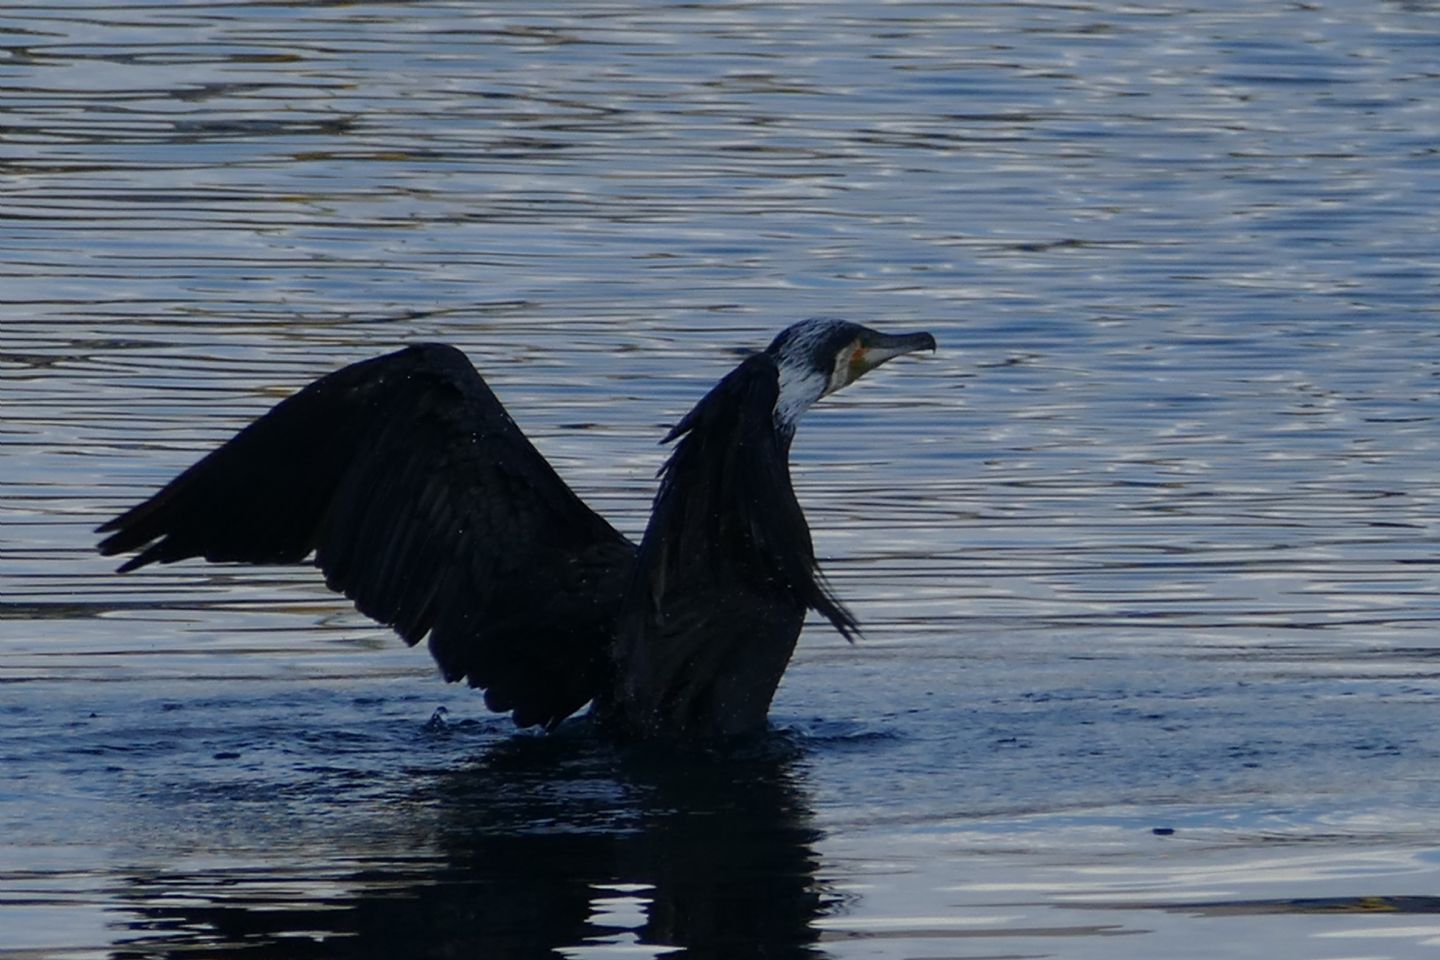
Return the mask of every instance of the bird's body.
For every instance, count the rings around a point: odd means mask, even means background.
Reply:
[[[928,333],[891,337],[847,322],[824,319],[797,323],[722,379],[667,436],[676,446],[664,468],[650,521],[638,547],[582,502],[529,442],[463,354],[449,346],[419,345],[340,369],[286,399],[144,502],[102,526],[104,554],[140,551],[120,571],[189,557],[257,563],[299,562],[312,553],[328,584],[413,645],[425,638],[445,677],[484,689],[488,707],[512,714],[517,725],[554,726],[589,703],[602,726],[621,737],[701,738],[749,733],[764,728],[769,705],[809,609],[817,610],[848,638],[856,622],[829,592],[818,570],[807,525],[791,486],[787,458],[796,420],[810,404],[894,356],[935,345]]]

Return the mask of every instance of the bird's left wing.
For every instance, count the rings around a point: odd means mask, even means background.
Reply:
[[[616,610],[632,567],[635,548],[571,490],[517,427],[463,353],[445,345],[419,345],[335,371],[285,400],[145,501],[101,526],[103,555],[139,551],[120,570],[190,557],[256,563],[298,562],[312,553],[329,586],[351,598],[361,612],[393,628],[411,645],[424,637],[447,678],[485,689],[491,709],[513,712],[517,724],[555,724],[591,699],[606,672]]]

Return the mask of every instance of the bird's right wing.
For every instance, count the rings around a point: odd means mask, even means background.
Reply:
[[[329,586],[351,598],[361,612],[393,628],[411,645],[424,637],[447,678],[485,689],[490,708],[513,712],[516,723],[553,725],[588,702],[607,673],[616,612],[633,564],[635,547],[579,499],[517,427],[464,354],[447,345],[419,345],[340,369],[283,401],[144,502],[100,527],[103,555],[140,551],[119,570],[189,558],[257,563],[298,562],[313,552]]]

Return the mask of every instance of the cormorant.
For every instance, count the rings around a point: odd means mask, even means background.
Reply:
[[[412,645],[425,638],[446,679],[483,689],[489,709],[511,713],[516,725],[554,727],[589,703],[602,727],[623,738],[708,738],[760,731],[808,609],[821,613],[848,640],[858,628],[855,618],[833,595],[816,564],[810,533],[790,482],[788,454],[798,419],[812,404],[894,357],[936,346],[930,333],[890,335],[835,318],[815,318],[794,324],[726,375],[663,439],[676,445],[662,470],[650,520],[638,547],[582,502],[523,434],[462,352],[440,344],[415,345],[332,372],[282,401],[145,501],[99,527],[102,555],[138,551],[118,571],[186,559],[294,564],[312,553],[329,586]]]

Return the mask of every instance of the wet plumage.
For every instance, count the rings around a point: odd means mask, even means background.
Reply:
[[[281,402],[142,503],[100,527],[104,555],[137,552],[119,570],[186,559],[292,564],[311,556],[330,586],[413,645],[425,639],[444,676],[482,689],[489,708],[512,714],[516,724],[554,726],[592,701],[600,724],[623,737],[711,737],[762,730],[771,699],[793,649],[807,609],[817,610],[848,638],[857,624],[824,583],[789,475],[788,453],[798,417],[814,402],[896,355],[935,347],[929,334],[890,336],[845,321],[818,319],[795,324],[721,380],[664,439],[673,443],[645,534],[637,547],[585,504],[529,442],[461,351],[442,345],[418,345],[342,368]]]

